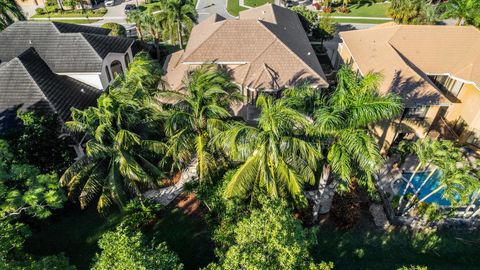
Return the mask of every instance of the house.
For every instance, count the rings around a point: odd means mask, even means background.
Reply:
[[[15,22],[0,33],[0,130],[5,130],[15,124],[15,117],[17,110],[45,113],[56,113],[62,122],[69,120],[71,108],[83,109],[96,104],[96,99],[108,86],[116,74],[121,74],[127,68],[127,64],[133,57],[131,48],[134,41],[130,39],[107,36],[110,30],[93,27],[52,22],[23,22]]]
[[[360,76],[372,71],[382,72],[384,79],[378,91],[385,93],[390,92],[400,95],[404,99],[405,107],[402,116],[392,122],[384,123],[373,129],[379,140],[383,151],[404,138],[408,139],[421,138],[428,135],[432,137],[442,137],[480,146],[480,111],[478,107],[480,103],[480,31],[473,27],[418,25],[398,25],[388,22],[369,29],[344,32],[340,33],[341,40],[338,49],[339,62],[350,63]]]
[[[13,24],[0,33],[0,63],[10,61],[32,46],[53,72],[59,75],[65,75],[104,91],[112,81],[116,74],[121,74],[127,67],[128,62],[133,58],[132,47],[134,39],[108,36],[110,29],[54,22],[42,22],[20,21]]]
[[[187,72],[205,63],[213,63],[227,67],[231,73],[233,81],[238,84],[242,92],[247,98],[244,105],[234,109],[234,113],[250,119],[248,110],[255,101],[258,93],[263,92],[274,94],[287,87],[306,81],[319,88],[327,88],[328,84],[324,73],[296,13],[286,8],[270,4],[240,12],[239,19],[228,20],[217,14],[213,15],[193,28],[186,48],[168,56],[164,65],[166,87],[176,90],[183,88],[182,80]]]

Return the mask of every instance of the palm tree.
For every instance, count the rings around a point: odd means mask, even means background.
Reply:
[[[0,0],[0,31],[4,30],[4,29],[17,20],[26,20],[26,18],[23,13],[22,10],[15,0]]]
[[[142,30],[143,18],[144,14],[142,12],[138,10],[135,10],[127,14],[127,22],[136,24],[135,25],[137,34],[139,35],[140,40],[144,41],[143,40],[143,34]]]
[[[446,186],[440,185],[438,190],[435,191],[435,193],[443,189],[447,186],[452,187],[449,181],[453,180],[456,176],[460,176],[459,171],[450,168],[455,168],[457,163],[462,161],[462,155],[459,149],[453,146],[452,142],[444,140],[436,140],[424,139],[424,150],[428,151],[432,154],[425,154],[428,156],[418,159],[426,159],[435,166],[434,168],[422,182],[405,206],[403,211],[399,207],[399,211],[401,214],[405,214],[409,212],[415,202],[418,198],[420,193],[435,173],[440,172],[440,176],[439,181],[444,181]],[[455,172],[454,176],[449,175],[450,172]],[[426,198],[422,198],[423,202]],[[411,178],[413,178],[413,174]],[[452,179],[445,179],[450,178]]]
[[[142,23],[142,28],[148,32],[153,39],[156,50],[157,55],[157,59],[161,58],[160,46],[159,43],[161,38],[164,34],[165,29],[167,20],[166,14],[162,12],[156,13],[148,10],[143,12]]]
[[[165,12],[167,19],[166,33],[173,44],[177,41],[181,49],[183,49],[184,41],[184,36],[188,35],[193,27],[194,24],[197,23],[197,16],[194,5],[190,1],[180,0],[167,0],[161,4],[161,12]]]
[[[175,168],[180,169],[191,163],[195,158],[198,161],[197,170],[200,182],[207,180],[210,172],[214,169],[217,159],[210,143],[216,130],[222,127],[227,119],[231,117],[229,110],[229,104],[243,100],[237,86],[231,82],[229,74],[224,70],[216,65],[204,65],[197,69],[190,71],[185,78],[183,82],[184,86],[180,91],[162,91],[156,96],[159,100],[165,103],[174,103],[168,108],[165,126],[165,132],[168,138],[167,145],[166,157],[173,158]]]
[[[470,187],[476,179],[471,175],[471,169],[464,167],[458,167],[456,163],[452,163],[448,164],[445,164],[442,170],[442,175],[439,179],[438,187],[433,190],[417,202],[410,208],[406,207],[405,214],[408,214],[422,203],[435,194],[441,191],[444,192],[442,196],[447,199],[453,204],[457,204],[464,205],[468,200],[472,193]]]
[[[449,0],[443,4],[445,9],[444,17],[457,19],[457,25],[463,25],[467,21],[471,22],[480,12],[480,2],[477,0]]]
[[[370,181],[373,174],[379,167],[383,161],[378,149],[376,140],[369,134],[368,127],[377,124],[382,120],[391,119],[400,113],[403,107],[401,99],[397,96],[392,94],[380,94],[377,90],[382,78],[380,73],[368,73],[362,78],[358,77],[356,73],[347,66],[342,66],[337,74],[337,88],[331,93],[323,93],[315,102],[314,110],[308,113],[314,118],[314,127],[309,133],[311,140],[317,142],[320,146],[324,159],[322,159],[322,177],[319,182],[319,192],[322,193],[323,183],[331,181],[330,176],[332,172],[340,181],[340,187],[346,187],[352,177]],[[314,210],[314,218],[318,215]],[[318,204],[313,208],[318,210]]]
[[[80,206],[84,207],[94,200],[98,200],[97,208],[100,212],[114,203],[122,207],[127,199],[136,196],[142,198],[142,189],[156,186],[163,174],[156,164],[165,147],[162,142],[155,140],[159,136],[158,132],[159,120],[155,107],[149,105],[156,88],[156,83],[146,84],[147,79],[132,75],[135,70],[157,68],[144,60],[144,55],[133,61],[125,77],[117,77],[111,89],[97,100],[97,107],[91,107],[84,110],[72,110],[72,120],[66,123],[67,128],[74,132],[83,132],[90,138],[86,144],[86,155],[73,164],[64,174],[61,178],[62,185],[68,187],[70,197],[79,195]],[[143,74],[155,73],[154,70],[144,70]],[[143,81],[143,87],[139,87],[139,79]]]
[[[259,119],[258,126],[254,127],[238,122],[219,135],[217,141],[228,155],[234,160],[242,163],[236,171],[227,186],[225,192],[225,197],[244,196],[250,195],[252,199],[262,191],[272,197],[292,197],[297,203],[303,200],[303,186],[308,183],[313,184],[315,180],[314,173],[320,154],[314,145],[305,140],[305,132],[312,122],[303,114],[292,108],[286,99],[280,99],[275,101],[270,97],[259,95],[256,104],[262,110]]]
[[[398,148],[402,154],[406,155],[414,153],[418,159],[418,163],[414,170],[412,174],[409,178],[406,185],[403,190],[398,204],[397,212],[401,213],[403,206],[403,201],[405,197],[413,179],[421,168],[428,168],[434,160],[435,158],[436,151],[438,147],[438,142],[434,141],[429,138],[421,139],[414,142],[408,141],[403,141],[399,144]],[[422,185],[426,183],[431,177],[436,170],[433,170],[432,173],[427,176],[426,181]]]

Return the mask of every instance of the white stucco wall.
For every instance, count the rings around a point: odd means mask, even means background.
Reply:
[[[72,78],[101,90],[105,89],[104,88],[102,84],[101,78],[101,74],[99,73],[67,73],[59,75],[66,75]]]
[[[105,58],[103,61],[102,68],[102,73],[100,77],[100,78],[104,91],[112,81],[108,82],[107,74],[106,73],[107,71],[105,67],[108,66],[108,71],[113,81],[114,78],[111,69],[111,65],[113,61],[117,60],[121,62],[122,66],[123,72],[125,72],[127,68],[127,64],[125,62],[125,54],[121,53],[109,53]],[[132,53],[131,48],[129,48],[126,53],[128,53],[130,61],[132,61],[133,57]]]

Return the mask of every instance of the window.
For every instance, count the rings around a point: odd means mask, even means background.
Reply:
[[[130,58],[128,52],[125,54],[125,58],[124,61],[125,59],[125,64],[128,69],[128,65],[130,61]]]
[[[405,108],[402,119],[403,118],[414,119],[420,119],[418,120],[424,119],[428,111],[429,107],[430,106],[416,106],[418,107],[409,108]]]
[[[110,71],[108,66],[105,66],[105,71],[107,76],[107,80],[109,84],[110,82],[112,78],[111,79]]]
[[[110,65],[114,79],[117,75],[123,75],[123,71],[121,62],[117,60],[114,60]]]
[[[440,89],[445,92],[449,92],[451,94],[456,97],[460,94],[459,93],[463,86],[463,82],[456,80],[452,78],[447,75],[438,75],[434,76],[429,76],[429,77],[436,86]]]
[[[480,147],[480,130],[474,128],[470,133],[466,140],[466,142],[474,145],[478,147]]]

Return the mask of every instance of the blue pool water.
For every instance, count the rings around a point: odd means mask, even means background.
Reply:
[[[432,176],[421,190],[419,196],[419,200],[426,196],[435,189],[439,186],[439,179],[441,175],[439,171],[438,171],[432,175]],[[430,203],[435,203],[442,206],[448,206],[451,204],[449,200],[442,198],[443,190],[442,190],[429,197],[425,202]],[[416,174],[412,180],[411,184],[415,187],[415,190],[418,189],[423,182],[428,176],[429,172],[421,172]],[[412,174],[410,173],[404,173],[403,175],[408,182]],[[400,191],[402,193],[407,183],[403,181]],[[414,192],[410,186],[406,192],[413,194]]]

